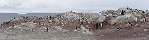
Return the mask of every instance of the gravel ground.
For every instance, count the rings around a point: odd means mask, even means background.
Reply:
[[[149,38],[148,33],[149,35],[149,31],[148,31],[149,29],[135,28],[134,29],[127,31],[126,30],[116,31],[113,29],[102,29],[98,30],[97,29],[98,33],[97,35],[85,34],[84,34],[80,32],[71,32],[60,30],[54,29],[50,29],[49,32],[45,32],[45,30],[36,31],[38,30],[36,30],[33,32],[29,30],[24,30],[14,29],[16,30],[12,29],[7,30],[5,29],[1,29],[0,32],[0,40],[148,40]]]

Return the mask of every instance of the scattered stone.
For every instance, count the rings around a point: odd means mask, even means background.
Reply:
[[[127,35],[129,34],[125,34],[123,35]]]
[[[101,34],[100,36],[105,36]]]
[[[143,40],[146,40],[148,38],[143,38]]]
[[[133,37],[137,35],[132,35]]]
[[[137,35],[141,35],[143,34],[139,34]]]
[[[135,27],[136,27],[140,24],[136,24]]]
[[[83,26],[81,26],[81,31],[85,34],[94,34],[88,30],[90,29],[87,29]]]
[[[146,29],[144,29],[144,31],[149,31]]]

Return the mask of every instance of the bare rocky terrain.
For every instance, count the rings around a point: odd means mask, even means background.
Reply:
[[[132,9],[132,8],[127,7],[125,8],[120,8],[117,10],[107,10],[97,13],[99,14],[83,13],[79,13],[71,11],[60,13],[53,16],[46,16],[42,17],[36,16],[25,16],[13,17],[8,21],[4,22],[1,24],[0,25],[0,40],[148,40],[149,38],[149,11],[147,10]]]

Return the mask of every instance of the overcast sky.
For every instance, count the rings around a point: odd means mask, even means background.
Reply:
[[[90,13],[94,12],[95,13],[103,10],[112,9],[117,9],[121,7],[125,7],[128,6],[132,8],[142,9],[144,10],[149,9],[149,1],[147,0],[0,0],[0,12],[19,12],[23,13],[30,12],[63,12],[67,11],[72,10],[80,12],[92,12]]]

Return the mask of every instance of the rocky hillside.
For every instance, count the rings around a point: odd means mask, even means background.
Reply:
[[[0,25],[1,29],[13,29],[28,30],[33,31],[37,29],[45,29],[46,32],[49,32],[49,29],[58,29],[68,31],[74,32],[75,31],[81,31],[83,33],[88,34],[92,34],[96,33],[96,30],[103,29],[111,28],[115,28],[117,30],[129,30],[136,27],[140,27],[143,24],[149,21],[149,11],[147,10],[132,9],[132,8],[127,7],[125,8],[120,8],[117,10],[106,10],[101,12],[100,11],[98,15],[93,15],[86,13],[79,13],[71,11],[65,12],[52,16],[39,17],[35,16],[25,16],[15,17],[11,19],[10,20],[10,21],[5,22],[1,24]]]

